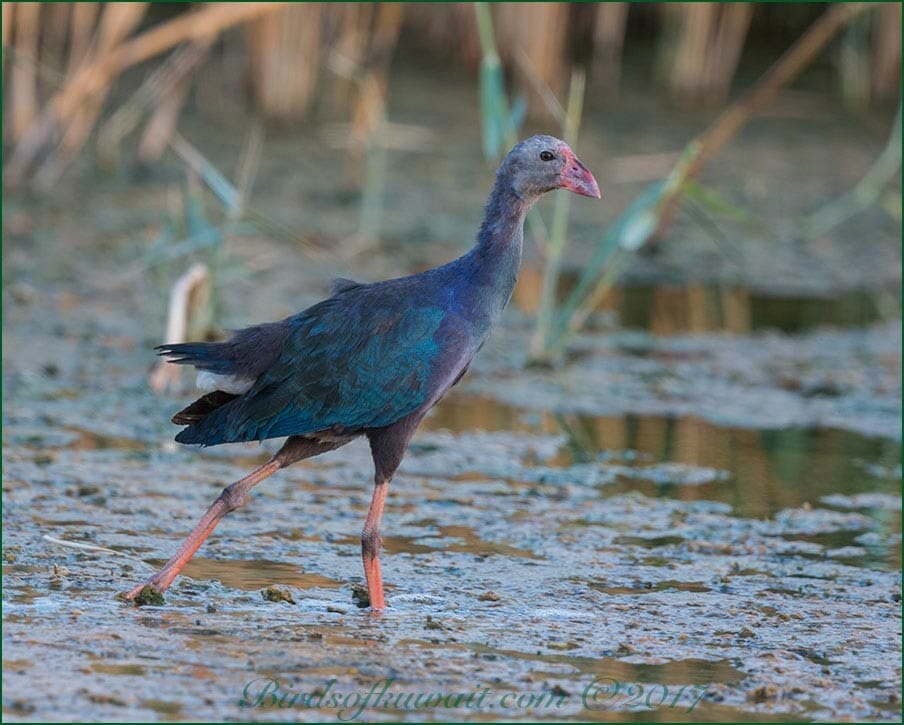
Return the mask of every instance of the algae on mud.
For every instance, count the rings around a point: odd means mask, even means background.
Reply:
[[[275,602],[285,602],[294,605],[296,603],[290,591],[271,585],[261,591],[262,598],[266,601]]]
[[[164,604],[164,599],[163,594],[150,585],[146,585],[133,600],[135,606],[160,606]],[[120,595],[117,595],[117,599],[120,599]]]

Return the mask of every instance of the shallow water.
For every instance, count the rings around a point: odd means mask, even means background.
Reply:
[[[619,417],[544,414],[508,406],[488,398],[452,396],[428,420],[427,425],[434,428],[532,431],[563,434],[566,440],[551,460],[537,462],[562,467],[599,461],[621,464],[623,468],[612,482],[607,480],[601,491],[607,496],[636,490],[647,496],[694,500],[698,499],[722,501],[731,505],[734,515],[758,518],[771,517],[783,509],[822,503],[829,508],[854,509],[873,517],[890,536],[901,535],[901,508],[886,508],[900,494],[900,446],[896,441],[838,430],[813,428],[756,431],[742,428],[721,427],[695,418],[626,415]],[[893,546],[885,551],[865,546],[858,559],[862,565],[901,567],[901,548]],[[843,532],[834,539],[837,548],[852,543]],[[870,499],[857,494],[880,494]],[[661,465],[670,461],[678,466]]]
[[[882,318],[879,302],[880,295],[859,288],[831,294],[808,294],[755,288],[737,283],[634,283],[615,285],[596,308],[596,312],[614,315],[622,328],[647,330],[658,335],[720,331],[740,333],[762,330],[777,330],[788,333],[799,333],[824,326],[857,327],[873,323]],[[518,308],[533,315],[539,307],[542,284],[542,269],[527,264],[521,273],[513,299]],[[559,284],[558,296],[563,303],[576,284],[577,271],[565,270]]]

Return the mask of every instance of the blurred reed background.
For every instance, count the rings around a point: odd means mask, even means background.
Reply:
[[[422,58],[450,65],[479,87],[485,157],[493,165],[514,142],[526,116],[577,146],[584,102],[617,109],[623,84],[682,108],[721,110],[712,125],[686,141],[685,151],[658,158],[655,179],[606,231],[577,278],[564,267],[570,198],[558,194],[548,225],[536,209],[528,219],[529,236],[540,256],[540,269],[527,265],[515,302],[537,318],[530,359],[543,365],[559,360],[569,339],[596,310],[629,307],[614,284],[635,253],[658,245],[683,197],[711,215],[744,218],[744,212],[695,180],[703,167],[779,89],[816,63],[817,93],[834,94],[852,116],[900,103],[901,3],[323,3],[9,3],[2,4],[4,187],[50,192],[76,158],[91,152],[103,168],[116,169],[126,157],[148,167],[170,149],[186,163],[188,178],[181,209],[201,209],[197,190],[201,181],[223,209],[219,218],[170,219],[150,254],[150,265],[171,264],[164,288],[202,251],[218,261],[219,240],[249,221],[275,236],[302,242],[313,255],[319,251],[246,204],[260,146],[258,121],[287,128],[312,119],[342,120],[319,129],[329,146],[343,149],[344,188],[359,198],[357,235],[334,246],[344,256],[379,243],[389,148],[419,150],[430,142],[426,128],[389,122],[386,111],[394,59],[410,64]],[[856,187],[799,224],[802,238],[819,236],[870,205],[880,204],[900,223],[900,191],[892,187],[900,169],[900,111],[884,152]],[[252,125],[240,177],[233,183],[178,133],[180,114],[188,108],[214,119],[241,109]],[[680,293],[689,329],[749,329],[754,313],[748,292],[741,286],[706,291],[690,285]],[[674,292],[659,290],[652,309],[676,309]],[[889,314],[899,315],[899,301],[877,297]]]
[[[320,3],[283,4],[3,3],[4,142],[9,150],[4,181],[13,186],[32,178],[49,189],[97,128],[104,153],[114,158],[116,145],[133,127],[143,126],[138,156],[147,163],[159,157],[177,126],[178,115],[205,64],[246,80],[246,102],[271,121],[289,122],[304,118],[318,103],[346,113],[352,125],[348,146],[351,165],[363,164],[381,124],[391,60],[398,44],[406,44],[475,72],[482,56],[472,4]],[[649,81],[650,92],[666,94],[678,105],[725,103],[744,53],[779,54],[825,10],[824,4],[614,3],[592,4],[540,3],[503,3],[492,6],[498,51],[507,74],[520,88],[540,84],[561,98],[574,65],[588,70],[587,92],[617,102],[625,43],[644,46],[654,60]],[[900,84],[901,4],[890,2],[862,15],[844,31],[833,55],[837,90],[851,110],[860,111],[897,98]],[[151,74],[125,112],[111,125],[106,110],[112,90],[129,67],[148,62]],[[195,103],[215,103],[216,86],[196,89]],[[547,113],[537,93],[526,94],[529,114]]]

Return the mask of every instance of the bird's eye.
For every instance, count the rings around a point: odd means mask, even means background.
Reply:
[[[551,161],[555,159],[555,155],[550,151],[545,150],[540,153],[539,158],[543,161]]]

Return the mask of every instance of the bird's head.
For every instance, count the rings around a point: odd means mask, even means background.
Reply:
[[[546,135],[536,135],[521,141],[507,155],[499,171],[510,182],[510,187],[518,196],[532,201],[544,193],[559,188],[568,190],[581,195],[600,199],[601,195],[598,185],[590,171],[585,167],[566,143],[554,137]]]

